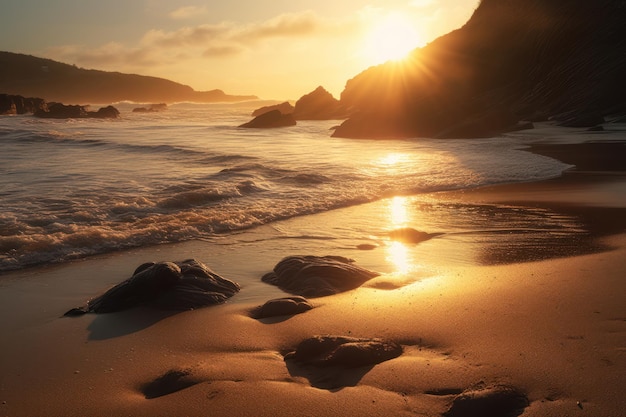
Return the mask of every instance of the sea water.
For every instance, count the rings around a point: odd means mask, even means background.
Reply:
[[[116,103],[122,117],[115,120],[79,119],[56,120],[35,118],[30,115],[0,116],[0,272],[37,264],[58,262],[119,249],[222,236],[285,219],[366,203],[398,195],[414,195],[443,190],[463,189],[492,184],[529,181],[559,176],[568,166],[552,159],[526,152],[523,148],[530,140],[518,135],[472,140],[442,140],[423,138],[403,140],[363,140],[331,138],[332,128],[341,121],[298,121],[297,126],[274,129],[248,129],[237,127],[251,119],[251,112],[266,102],[248,102],[232,104],[173,104],[165,111],[150,113],[133,113],[134,103]]]

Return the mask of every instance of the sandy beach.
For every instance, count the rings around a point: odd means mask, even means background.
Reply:
[[[442,416],[478,416],[453,405],[468,391],[487,397],[501,386],[514,391],[525,404],[503,401],[507,415],[538,416],[624,416],[626,380],[626,171],[623,143],[607,144],[538,146],[530,150],[577,166],[562,177],[542,182],[495,186],[475,190],[396,198],[281,222],[227,237],[118,252],[63,264],[32,268],[0,276],[0,416]],[[63,313],[126,278],[144,261],[199,259],[216,272],[239,283],[243,290],[225,304],[176,314],[141,308],[117,313],[62,317]],[[382,273],[357,289],[326,297],[312,298],[313,309],[302,314],[260,320],[250,317],[250,311],[268,300],[288,295],[259,279],[285,256],[297,254],[338,255],[354,259],[358,265]],[[301,366],[285,361],[284,355],[315,334],[389,340],[402,346],[401,355],[377,364],[352,368]],[[393,228],[396,210],[404,210],[405,226],[438,235],[424,242],[397,244],[382,233]],[[367,235],[355,235],[352,225],[365,218],[381,227]],[[329,228],[346,231],[345,241],[320,239]],[[316,239],[291,238],[290,230],[316,230]]]

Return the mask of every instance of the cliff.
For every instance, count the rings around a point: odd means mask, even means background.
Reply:
[[[404,63],[389,62],[366,70],[349,81],[341,95],[341,103],[355,114],[335,131],[335,137],[470,137],[489,136],[513,128],[518,121],[554,119],[565,125],[592,125],[602,120],[602,116],[626,113],[626,31],[626,2],[621,0],[483,0],[467,23],[461,28],[437,39],[423,48],[415,50]]]
[[[191,87],[161,78],[85,69],[47,59],[7,52],[0,52],[0,92],[24,96],[41,97],[49,101],[91,103],[111,103],[125,100],[141,102],[177,102],[181,101],[204,102],[225,102],[258,99],[254,95],[239,96],[226,94],[221,90],[195,91]]]

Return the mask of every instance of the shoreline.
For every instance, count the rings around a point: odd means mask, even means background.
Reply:
[[[626,266],[626,174],[619,172],[607,173],[579,165],[579,170],[542,182],[499,185],[470,190],[388,200],[285,221],[208,242],[194,241],[110,253],[59,265],[42,266],[5,274],[0,281],[0,330],[6,337],[0,352],[0,416],[125,415],[200,415],[315,416],[442,415],[462,391],[483,385],[504,384],[521,390],[529,401],[522,416],[569,415],[618,415],[626,404],[621,397],[625,384],[626,311],[622,305],[626,287],[622,276]],[[175,314],[163,314],[144,308],[117,313],[60,319],[61,313],[125,278],[138,265],[149,259],[178,260],[192,257],[203,260],[217,273],[240,283],[243,291],[224,305]],[[353,257],[357,264],[384,273],[360,288],[337,295],[312,299],[313,311],[268,323],[251,318],[248,312],[265,300],[286,295],[260,280],[283,256],[301,253]],[[322,377],[351,382],[335,390],[315,388],[306,373],[287,367],[282,354],[310,336],[328,334],[393,340],[403,346],[403,355],[369,368],[345,371],[339,376],[325,373]],[[429,241],[397,247],[380,233],[394,226],[389,213],[401,201],[411,228],[444,234]],[[141,388],[171,370],[187,372],[189,386],[158,398],[146,399]],[[385,223],[370,236],[358,235],[354,223],[364,216]],[[326,228],[338,228],[347,232],[346,240],[322,240]],[[377,244],[371,251],[355,249],[357,242]],[[318,231],[316,239],[302,238],[309,229]]]

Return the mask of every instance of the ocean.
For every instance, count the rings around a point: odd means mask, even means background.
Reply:
[[[268,103],[261,101],[230,104],[173,104],[166,111],[151,113],[132,113],[133,103],[115,103],[122,116],[116,120],[78,119],[61,120],[39,119],[30,115],[0,116],[0,272],[46,263],[56,263],[121,249],[232,235],[257,226],[270,225],[278,221],[376,201],[395,196],[409,196],[445,190],[457,190],[493,184],[533,181],[559,176],[569,166],[549,158],[523,151],[523,147],[537,139],[517,134],[487,139],[459,140],[419,138],[404,140],[363,140],[331,138],[332,128],[341,121],[299,121],[297,126],[277,129],[246,129],[237,127],[251,119],[251,111]]]

